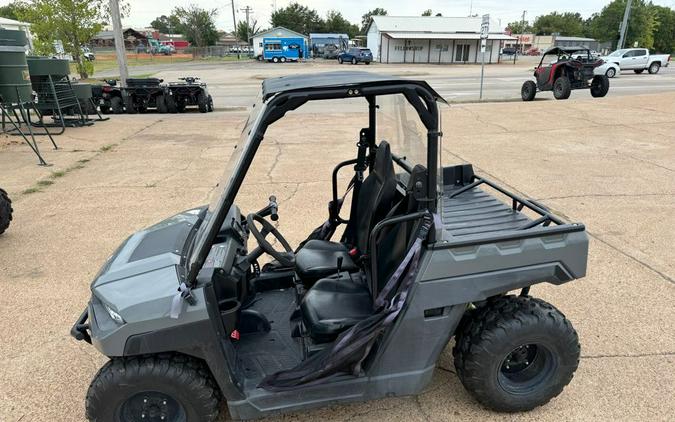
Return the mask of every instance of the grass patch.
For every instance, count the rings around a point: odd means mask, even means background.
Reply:
[[[52,180],[40,180],[35,184],[38,186],[48,186],[53,184],[55,182]]]
[[[105,145],[100,148],[100,152],[107,152],[113,149],[116,145],[117,144],[109,144]]]
[[[92,160],[88,159],[80,159],[82,160],[78,160],[78,163],[84,164]]]
[[[61,171],[56,171],[52,172],[52,173],[50,177],[53,179],[56,179],[65,176],[66,172],[67,171],[59,170]]]
[[[31,187],[23,191],[22,190],[22,194],[27,195],[34,193],[41,192],[41,190],[37,187],[33,186],[35,187]]]

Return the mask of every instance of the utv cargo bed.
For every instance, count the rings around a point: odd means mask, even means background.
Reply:
[[[439,213],[443,228],[441,237],[434,247],[434,251],[423,277],[423,281],[457,279],[456,303],[462,303],[467,280],[473,280],[486,297],[495,293],[495,289],[503,291],[504,284],[509,283],[516,289],[544,281],[559,284],[585,276],[588,241],[583,224],[565,222],[537,202],[519,197],[488,180],[474,175],[471,165],[444,168],[442,197],[439,203]]]

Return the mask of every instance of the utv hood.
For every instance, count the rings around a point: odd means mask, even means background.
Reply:
[[[106,262],[92,283],[91,288],[93,294],[103,302],[122,314],[138,305],[147,304],[149,299],[164,301],[175,295],[179,282],[178,272],[185,243],[199,217],[199,213],[203,209],[199,208],[180,213],[129,237]]]

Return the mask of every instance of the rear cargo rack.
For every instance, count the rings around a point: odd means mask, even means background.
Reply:
[[[444,168],[444,180],[443,195],[439,209],[443,222],[443,229],[447,235],[444,240],[436,243],[433,248],[443,248],[467,246],[576,232],[585,230],[584,225],[579,223],[568,223],[562,220],[543,205],[531,199],[527,199],[510,192],[488,179],[475,175],[470,164]],[[511,206],[479,188],[485,185],[510,198]],[[523,213],[524,208],[539,216],[533,219]]]

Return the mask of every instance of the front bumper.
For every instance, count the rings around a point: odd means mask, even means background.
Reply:
[[[83,340],[90,344],[92,343],[90,332],[90,325],[87,321],[89,320],[89,307],[87,307],[82,313],[73,326],[70,331],[71,336],[75,338],[76,340],[81,341]]]

